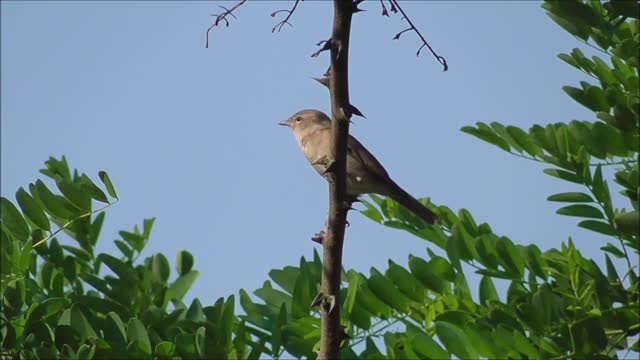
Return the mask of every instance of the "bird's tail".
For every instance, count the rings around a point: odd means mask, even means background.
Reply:
[[[396,185],[394,190],[389,196],[394,200],[404,207],[429,224],[433,224],[437,219],[437,215],[430,210],[411,195],[395,183],[393,184]]]

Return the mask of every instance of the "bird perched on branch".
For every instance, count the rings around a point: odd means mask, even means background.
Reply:
[[[429,224],[433,224],[437,218],[434,213],[395,183],[381,164],[362,144],[349,134],[346,165],[347,179],[346,190],[349,197],[356,199],[359,195],[373,193],[390,197],[404,207]],[[291,129],[302,151],[307,159],[322,176],[326,175],[327,159],[329,153],[331,132],[331,120],[326,114],[317,110],[303,110],[294,114],[288,120],[278,123]]]

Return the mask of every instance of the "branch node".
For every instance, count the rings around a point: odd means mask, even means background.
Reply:
[[[276,31],[280,32],[286,23],[288,25],[292,27],[294,26],[289,22],[289,20],[295,11],[297,7],[300,0],[296,0],[291,10],[284,10],[286,9],[276,11],[270,14],[271,16],[275,18],[276,14],[283,12],[287,12],[287,16],[281,21],[272,28],[272,33]]]
[[[212,25],[207,29],[206,34],[206,41],[205,48],[209,48],[209,34],[211,30],[215,27],[219,26],[219,25],[223,20],[227,28],[230,23],[225,17],[230,16],[237,19],[233,12],[235,10],[248,0],[241,0],[235,5],[230,9],[223,6],[218,6],[226,11],[221,14],[213,14],[210,16],[215,16],[216,18]]]
[[[329,89],[330,87],[329,78],[327,77],[324,77],[320,78],[311,78],[315,80],[324,86]]]
[[[317,43],[316,46],[321,46],[322,44],[322,47],[311,55],[311,57],[318,57],[321,52],[326,51],[331,49],[332,43],[332,39],[327,39],[329,40],[323,40]]]
[[[310,308],[319,307],[322,302],[324,298],[324,294],[323,292],[319,292],[313,300],[310,306]]]

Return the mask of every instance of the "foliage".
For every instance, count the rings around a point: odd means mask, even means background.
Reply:
[[[543,173],[575,184],[575,191],[551,195],[547,200],[564,204],[556,213],[581,219],[578,225],[609,240],[602,248],[606,268],[602,270],[594,260],[584,258],[571,238],[557,249],[540,249],[535,244],[523,245],[495,232],[485,223],[478,223],[466,209],[454,212],[446,207],[427,204],[441,216],[441,225],[430,227],[389,199],[372,196],[362,214],[381,224],[409,232],[433,245],[425,254],[410,254],[406,264],[390,262],[386,270],[371,269],[368,275],[344,269],[341,318],[345,328],[343,358],[601,358],[615,358],[620,354],[638,357],[640,324],[640,291],[637,262],[640,245],[638,225],[640,97],[638,85],[638,44],[640,37],[637,2],[590,2],[550,1],[542,5],[554,21],[582,41],[599,50],[607,58],[587,57],[578,49],[558,57],[597,81],[563,88],[572,99],[594,112],[594,122],[576,121],[533,126],[527,130],[494,122],[461,129],[511,154],[551,166]],[[142,227],[120,232],[116,243],[121,255],[95,254],[105,210],[118,195],[106,172],[99,173],[104,191],[85,174],[71,173],[65,159],[51,159],[41,173],[54,180],[59,193],[53,193],[41,179],[16,193],[17,206],[8,199],[1,198],[0,265],[0,340],[2,354],[25,358],[244,358],[295,356],[314,357],[320,335],[318,310],[309,307],[319,290],[322,265],[317,252],[310,261],[302,257],[298,265],[271,270],[268,281],[252,295],[241,289],[237,300],[245,313],[235,316],[236,297],[220,298],[213,305],[203,306],[197,298],[188,306],[181,301],[198,276],[191,253],[180,251],[177,258],[177,276],[172,282],[167,258],[160,253],[140,260],[151,231],[154,219],[144,220]],[[629,209],[615,209],[610,181],[621,185],[620,197],[629,201]],[[470,268],[481,278],[477,289],[471,290],[467,275]],[[496,282],[509,283],[506,295],[498,292]],[[63,245],[58,238],[63,232],[75,243]],[[95,201],[106,204],[103,208],[92,210]]]
[[[86,174],[71,173],[64,157],[60,160],[50,158],[41,172],[53,180],[61,194],[54,194],[41,179],[29,185],[29,192],[22,188],[15,195],[22,213],[6,198],[1,198],[0,253],[2,264],[0,271],[0,293],[2,300],[0,331],[3,354],[24,358],[63,358],[96,359],[131,358],[218,357],[229,354],[247,355],[234,312],[234,295],[205,307],[196,299],[188,307],[181,301],[200,273],[193,269],[194,257],[186,251],[178,252],[176,262],[177,277],[171,282],[169,262],[163,254],[156,254],[137,262],[149,238],[154,219],[143,220],[142,230],[136,225],[132,231],[119,231],[120,239],[114,241],[121,253],[119,257],[104,253],[95,254],[96,244],[105,216],[104,209],[112,204],[106,194]],[[99,176],[110,197],[117,200],[115,189],[106,172],[100,172]],[[61,244],[57,236],[63,232],[75,241],[74,245]],[[108,204],[100,209],[92,210],[92,200]],[[237,343],[231,343],[231,332],[234,328],[239,335]]]

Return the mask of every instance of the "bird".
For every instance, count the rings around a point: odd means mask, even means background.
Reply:
[[[438,218],[433,212],[398,185],[389,175],[385,169],[375,157],[354,137],[349,134],[347,147],[346,170],[347,175],[346,184],[346,191],[349,198],[356,199],[360,195],[372,193],[389,197],[413,213],[428,224],[434,224]],[[327,157],[329,153],[331,132],[331,119],[324,113],[318,110],[306,109],[297,112],[286,120],[278,123],[291,129],[305,157],[320,175],[326,178],[327,162]]]

